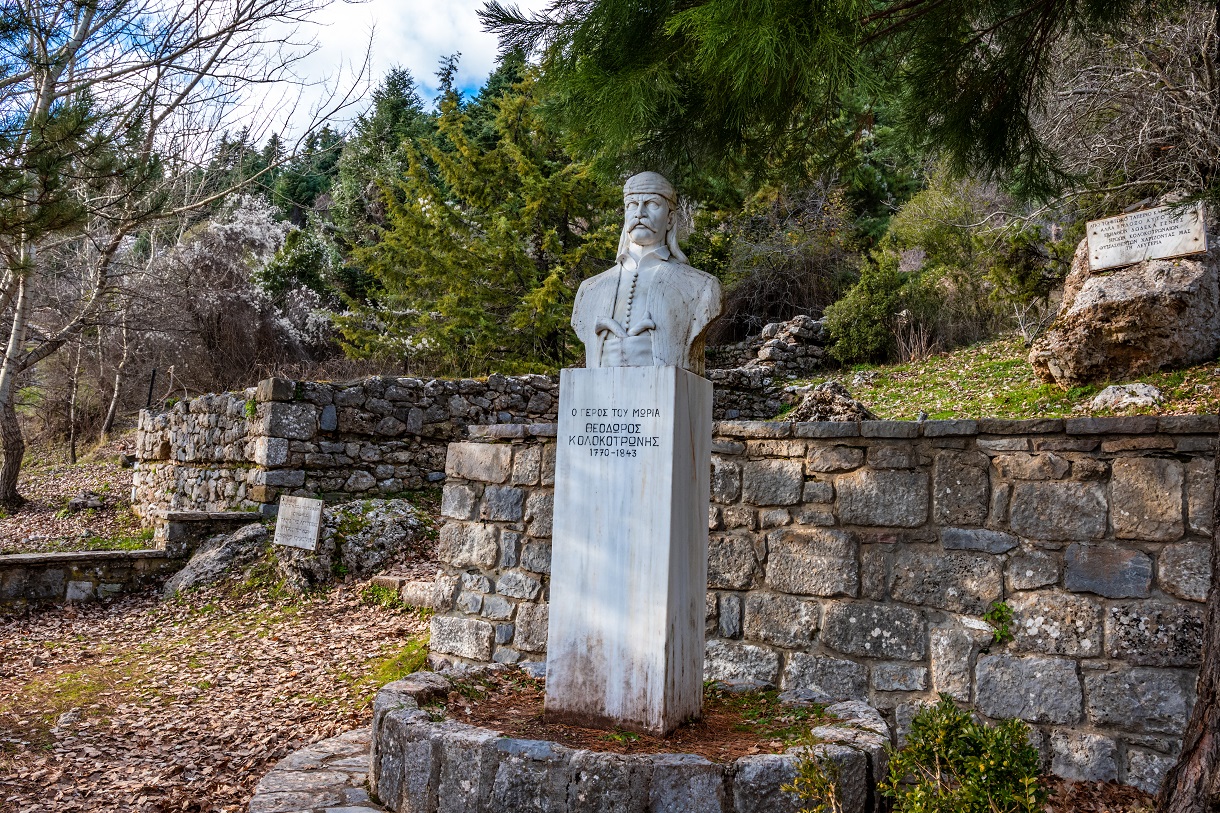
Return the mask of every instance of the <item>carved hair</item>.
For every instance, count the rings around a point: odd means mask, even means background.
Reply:
[[[676,204],[661,194],[655,193],[646,193],[655,195],[667,201],[670,211],[669,222],[667,223],[664,243],[674,261],[684,264],[689,264],[689,260],[679,247],[676,226]],[[631,241],[628,226],[629,219],[624,216],[624,222],[620,237],[616,258],[619,263],[626,258]]]

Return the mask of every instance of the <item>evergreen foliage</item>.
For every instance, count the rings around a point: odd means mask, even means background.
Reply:
[[[634,0],[555,0],[535,15],[494,0],[480,13],[487,28],[499,35],[504,48],[540,53],[544,71],[569,122],[579,122],[585,148],[627,164],[639,160],[692,180],[728,164],[748,172],[757,166],[790,171],[809,159],[825,159],[837,141],[836,118],[858,98],[866,98],[865,111],[880,111],[895,102],[905,131],[915,144],[945,151],[958,173],[992,173],[1015,177],[1028,193],[1043,191],[1058,178],[1053,157],[1038,139],[1032,121],[1047,89],[1055,46],[1071,38],[1094,36],[1163,7],[1152,0],[927,0],[835,0],[813,4],[796,0],[701,0],[644,4]]]
[[[1030,743],[1028,726],[1019,720],[1009,719],[992,726],[975,720],[970,711],[957,708],[950,696],[942,694],[938,703],[924,708],[913,718],[905,747],[890,756],[886,776],[880,784],[881,793],[894,800],[894,813],[1040,813],[1046,806],[1047,792],[1039,783],[1040,755]]]
[[[407,172],[395,187],[381,190],[387,219],[375,242],[355,250],[355,258],[378,283],[372,299],[338,320],[346,350],[357,357],[382,356],[426,364],[430,371],[469,374],[551,369],[574,362],[577,344],[569,325],[571,301],[580,280],[611,265],[620,225],[616,189],[600,180],[586,163],[572,159],[557,131],[539,115],[536,78],[520,66],[508,67],[526,77],[495,95],[488,93],[465,105],[452,87],[443,97],[436,122],[437,136],[406,144]],[[490,120],[490,132],[480,125]]]

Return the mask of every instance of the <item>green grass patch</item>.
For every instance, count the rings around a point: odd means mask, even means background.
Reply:
[[[1067,388],[1039,381],[1027,359],[1028,351],[1018,336],[1010,335],[940,354],[915,362],[881,366],[861,365],[810,381],[837,380],[882,419],[914,420],[924,410],[930,419],[965,419],[985,417],[1013,419],[1066,417],[1113,413],[1091,410],[1090,402],[1106,384]],[[1110,382],[1115,384],[1148,383],[1161,390],[1164,400],[1158,407],[1126,411],[1122,414],[1211,414],[1220,409],[1220,368],[1213,363],[1182,369],[1155,373],[1130,380]]]
[[[377,660],[372,666],[368,680],[375,689],[420,670],[425,666],[428,652],[428,636],[424,635],[409,640],[406,645],[397,652]]]

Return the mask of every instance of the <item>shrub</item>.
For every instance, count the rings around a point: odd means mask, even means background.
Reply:
[[[894,348],[893,316],[901,310],[903,281],[895,263],[884,257],[879,261],[871,260],[865,264],[858,282],[843,298],[826,308],[824,315],[824,325],[834,343],[830,350],[831,355],[841,362],[880,361],[890,356]]]
[[[894,799],[894,813],[1039,813],[1045,808],[1048,793],[1039,783],[1039,754],[1029,742],[1029,727],[1017,720],[1005,720],[994,726],[976,721],[968,711],[957,708],[949,696],[942,694],[938,703],[919,712],[912,722],[906,746],[891,756],[887,775],[880,785],[882,794]]]

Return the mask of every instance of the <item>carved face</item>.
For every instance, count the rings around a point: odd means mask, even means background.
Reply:
[[[664,197],[656,194],[632,194],[625,197],[625,228],[632,242],[639,246],[650,247],[664,243],[667,234],[672,225],[672,215],[669,203]]]

